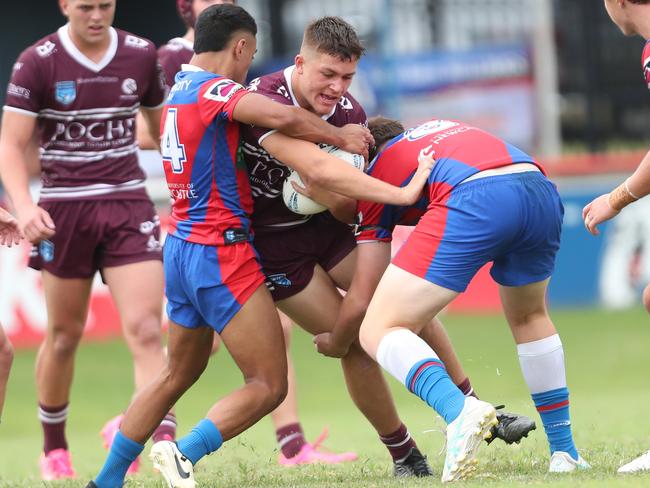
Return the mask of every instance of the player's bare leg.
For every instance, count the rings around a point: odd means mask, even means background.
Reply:
[[[354,403],[375,429],[392,456],[396,473],[400,476],[415,475],[419,476],[431,474],[427,461],[417,450],[417,446],[398,416],[388,385],[378,365],[356,343],[351,346],[349,353],[341,361],[347,388]],[[315,266],[313,278],[305,289],[290,298],[277,302],[278,307],[306,330],[314,335],[331,331],[336,319],[342,298],[330,276],[319,266]]]
[[[11,343],[5,334],[1,324],[0,327],[0,418],[1,420],[6,392],[6,390],[9,374],[13,360],[13,349]]]
[[[590,467],[579,455],[573,440],[569,410],[569,392],[567,388],[563,346],[555,327],[548,314],[545,301],[548,279],[523,286],[512,287],[500,286],[499,291],[505,314],[517,346],[521,369],[545,428],[550,447],[551,455],[550,472],[568,472]]]
[[[243,375],[244,385],[213,405],[206,417],[186,436],[175,442],[163,441],[155,443],[151,452],[154,467],[160,471],[172,486],[178,481],[184,486],[196,486],[193,477],[193,465],[205,455],[218,449],[224,441],[232,438],[255,423],[279,404],[286,394],[286,365],[282,332],[277,314],[268,290],[262,284],[250,297],[222,331],[221,338]],[[213,331],[210,327],[188,328],[170,322],[167,365],[155,380],[138,393],[127,410],[123,423],[104,467],[96,479],[96,486],[113,486],[122,481],[128,464],[142,451],[143,445],[168,410],[199,377],[206,367],[211,352]]]
[[[40,462],[42,479],[55,479],[75,477],[71,462],[65,432],[65,424],[74,368],[74,356],[82,335],[87,316],[92,279],[62,279],[43,270],[42,281],[48,316],[48,327],[45,339],[39,349],[36,360],[36,383],[39,406],[39,415],[44,431],[44,453]]]
[[[163,272],[162,263],[158,260],[147,260],[103,269],[103,276],[109,288],[120,317],[125,340],[133,358],[135,393],[156,377],[162,369],[166,360],[162,342],[161,322],[163,294]],[[165,440],[174,440],[176,436],[176,419],[173,412],[169,412],[153,434],[154,441]],[[109,449],[124,417],[120,414],[106,423],[101,432],[105,448]],[[139,471],[139,457],[129,468],[129,474]]]
[[[475,457],[482,440],[489,435],[491,427],[496,424],[496,411],[491,405],[471,397],[466,398],[447,374],[443,364],[433,350],[418,334],[459,293],[441,287],[390,264],[384,274],[371,301],[360,329],[360,340],[366,351],[376,359],[392,375],[435,410],[447,423],[447,453],[441,481],[451,481],[464,478],[475,469]]]
[[[121,320],[124,336],[134,361],[134,376],[136,393],[158,375],[165,362],[165,358],[162,343],[161,321],[163,297],[163,270],[162,263],[157,260],[150,260],[114,267],[104,268],[103,274],[117,308]]]
[[[649,283],[644,290],[643,295],[643,302],[644,306],[648,312],[649,314],[650,312],[650,285]]]

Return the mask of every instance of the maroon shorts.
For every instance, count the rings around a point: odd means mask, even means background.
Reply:
[[[90,200],[86,201],[42,202],[38,205],[48,211],[56,226],[56,233],[52,238],[32,247],[28,266],[38,270],[45,270],[60,278],[88,278],[93,276],[97,270],[149,260],[162,260],[162,248],[160,244],[160,222],[152,202],[148,200]]]
[[[292,228],[276,232],[255,234],[254,246],[259,254],[264,273],[267,278],[267,284],[275,301],[286,299],[302,291],[311,281],[316,264],[320,265],[325,271],[329,271],[345,258],[356,246],[351,227],[335,219],[328,213],[316,215],[305,223]]]

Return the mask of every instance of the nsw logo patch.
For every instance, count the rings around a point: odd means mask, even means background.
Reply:
[[[65,105],[71,104],[76,98],[76,85],[74,81],[58,81],[55,85],[55,97],[56,101]]]

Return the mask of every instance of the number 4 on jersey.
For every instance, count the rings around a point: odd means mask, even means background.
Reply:
[[[163,162],[170,162],[173,173],[183,173],[183,164],[186,160],[184,145],[180,143],[177,127],[177,108],[170,108],[167,112],[164,125],[164,129],[161,142],[161,153]]]

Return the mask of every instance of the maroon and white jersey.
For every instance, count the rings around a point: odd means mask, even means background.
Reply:
[[[311,217],[298,215],[287,208],[282,197],[283,183],[290,173],[290,169],[281,162],[273,158],[262,148],[261,143],[265,137],[275,132],[275,130],[242,125],[242,147],[249,174],[251,188],[254,199],[254,209],[252,217],[253,227],[256,233],[282,230],[305,222]],[[248,90],[260,93],[282,104],[299,106],[291,86],[291,76],[296,66],[289,66],[283,70],[254,79],[249,85]],[[334,126],[341,127],[351,122],[367,126],[367,117],[362,107],[347,91],[334,109],[322,118]]]
[[[181,64],[188,64],[193,55],[193,43],[186,39],[178,37],[169,41],[158,49],[158,57],[165,79],[167,87],[170,88],[175,84],[175,76],[181,69]]]
[[[144,183],[145,174],[138,165],[137,146],[135,139],[135,118],[139,107],[156,108],[164,103],[165,88],[154,45],[149,41],[117,29],[110,28],[110,45],[103,58],[95,63],[79,51],[72,41],[66,25],[23,51],[15,64],[7,92],[5,110],[37,117],[42,175],[41,201],[113,199],[147,199]]]

